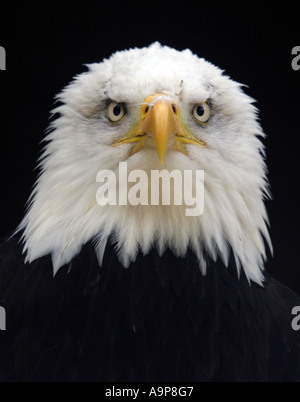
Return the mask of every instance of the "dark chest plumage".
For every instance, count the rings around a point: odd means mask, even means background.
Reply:
[[[146,256],[139,254],[135,262],[125,270],[118,261],[113,245],[109,243],[104,254],[103,266],[99,268],[92,244],[85,245],[79,255],[53,278],[51,259],[49,255],[25,266],[18,238],[13,238],[0,246],[0,305],[6,308],[7,330],[0,332],[0,380],[5,381],[231,381],[253,381],[300,380],[300,334],[291,329],[291,308],[300,304],[299,298],[288,289],[267,276],[264,288],[248,282],[245,277],[238,278],[233,262],[227,270],[220,261],[209,263],[207,276],[202,276],[195,256],[189,251],[185,259],[177,258],[169,251],[160,257],[154,249]]]

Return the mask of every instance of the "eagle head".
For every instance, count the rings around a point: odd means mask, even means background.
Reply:
[[[117,52],[103,62],[88,65],[88,71],[76,77],[57,97],[60,103],[53,111],[58,117],[51,125],[46,138],[46,146],[40,160],[41,171],[32,194],[28,210],[19,228],[23,231],[24,251],[29,262],[51,253],[55,272],[74,257],[85,243],[92,240],[100,266],[108,237],[113,239],[121,263],[126,267],[134,260],[139,251],[145,254],[154,247],[162,254],[167,247],[177,256],[184,257],[189,247],[199,259],[199,268],[206,273],[207,257],[214,259],[220,257],[227,266],[230,252],[234,255],[238,270],[243,269],[249,280],[262,284],[265,255],[265,240],[271,246],[267,225],[267,216],[263,199],[269,195],[264,158],[264,147],[259,138],[264,135],[257,119],[257,112],[252,99],[243,92],[240,85],[229,78],[217,67],[193,54],[190,50],[180,51],[155,43],[148,47]],[[115,176],[114,184],[119,192],[124,182],[121,178],[120,166],[126,166],[128,175],[138,170],[150,175],[152,171],[204,172],[203,192],[204,196],[204,212],[197,216],[186,216],[186,202],[177,205],[175,188],[169,205],[145,203],[133,204],[116,202],[100,206],[97,200],[99,172],[112,172]],[[150,179],[140,184],[139,193],[148,194],[154,190]],[[135,183],[127,183],[129,191]]]

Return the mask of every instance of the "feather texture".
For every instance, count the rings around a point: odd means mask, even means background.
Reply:
[[[101,270],[98,264],[93,245],[88,242],[74,259],[53,277],[51,258],[47,255],[25,266],[19,238],[13,238],[0,246],[0,302],[7,310],[7,331],[0,332],[0,380],[5,381],[291,381],[300,380],[300,335],[291,329],[291,308],[300,304],[300,300],[294,293],[266,275],[264,287],[248,281],[243,273],[239,279],[233,258],[231,254],[228,269],[219,259],[215,262],[209,260],[206,277],[201,274],[196,256],[189,249],[185,258],[176,257],[170,250],[159,256],[155,248],[145,256],[139,251],[135,261],[125,270],[115,254],[115,246],[110,239],[105,250]]]
[[[60,115],[52,124],[43,156],[40,162],[41,172],[32,195],[28,211],[19,228],[23,232],[24,249],[29,263],[48,254],[52,255],[54,273],[78,254],[84,244],[91,240],[96,241],[100,265],[103,248],[108,237],[113,235],[117,242],[117,248],[120,261],[125,267],[135,260],[139,249],[146,253],[154,246],[161,253],[170,248],[176,255],[184,257],[189,246],[198,258],[200,268],[205,275],[206,269],[205,255],[213,259],[220,257],[226,263],[229,247],[232,251],[238,266],[242,267],[248,279],[262,285],[265,254],[265,241],[272,248],[267,227],[268,220],[263,200],[269,195],[264,158],[264,149],[259,137],[264,135],[257,121],[253,100],[242,92],[241,86],[224,75],[221,70],[187,50],[180,52],[156,43],[147,48],[117,52],[110,59],[89,66],[89,71],[77,77],[57,98],[62,104],[53,111]],[[167,151],[163,168],[169,170],[205,170],[205,209],[203,215],[189,218],[185,214],[185,205],[165,207],[108,205],[101,207],[96,203],[96,195],[99,185],[96,181],[98,170],[109,169],[118,175],[119,162],[128,161],[128,172],[140,168],[148,174],[153,170],[160,170],[161,166],[155,150],[148,147],[130,156],[130,144],[112,148],[112,143],[123,136],[137,120],[140,106],[146,97],[159,91],[175,99],[179,106],[182,120],[195,137],[206,142],[208,146],[204,149],[191,145],[187,146],[188,156],[176,151]],[[128,111],[127,116],[119,124],[110,125],[107,119],[107,104],[110,100],[126,103]],[[204,127],[195,122],[191,112],[193,105],[209,100],[213,112],[210,123]]]

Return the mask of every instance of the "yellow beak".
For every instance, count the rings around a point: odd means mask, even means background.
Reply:
[[[142,127],[145,133],[152,133],[155,140],[158,156],[160,160],[161,164],[163,164],[163,160],[166,152],[168,142],[171,131],[175,132],[178,126],[177,121],[170,102],[162,98],[154,103],[144,120]]]
[[[173,100],[166,96],[161,94],[157,94],[146,98],[142,105],[141,112],[141,117],[138,123],[123,137],[112,144],[115,146],[126,143],[136,143],[131,151],[131,155],[141,150],[147,145],[152,145],[151,136],[153,135],[158,156],[162,165],[167,148],[174,149],[187,155],[185,144],[191,144],[206,147],[204,142],[194,137],[191,133],[181,122],[179,116],[179,109]],[[174,141],[170,140],[171,133],[174,137]]]

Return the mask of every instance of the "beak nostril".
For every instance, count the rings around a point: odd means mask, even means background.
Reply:
[[[172,109],[175,115],[177,113],[177,109],[175,104],[172,104]]]
[[[149,106],[146,106],[145,111],[144,110],[145,114],[148,113],[149,109]]]

